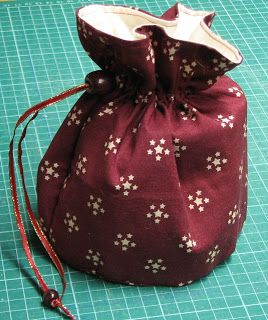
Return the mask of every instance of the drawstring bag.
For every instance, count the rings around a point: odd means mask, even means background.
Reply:
[[[22,133],[18,146],[18,161],[27,209],[31,223],[62,278],[64,291],[66,286],[63,267],[58,257],[74,268],[110,281],[130,285],[184,286],[206,275],[233,252],[246,216],[247,198],[247,178],[246,99],[239,85],[224,74],[241,63],[243,58],[238,50],[210,30],[215,12],[193,11],[177,3],[159,17],[134,7],[114,5],[91,5],[80,8],[76,13],[79,38],[87,54],[102,69],[88,74],[85,83],[68,90],[29,109],[18,120],[16,127],[30,117]],[[40,163],[37,176],[38,220],[33,213],[25,185],[22,162],[22,142],[25,137],[28,124],[35,118],[40,110],[74,94],[84,92],[67,115]],[[74,318],[62,303],[58,293],[47,286],[32,258],[23,226],[16,188],[12,140],[10,146],[10,177],[14,208],[26,255],[43,291],[45,304],[54,308],[60,307],[70,318]]]

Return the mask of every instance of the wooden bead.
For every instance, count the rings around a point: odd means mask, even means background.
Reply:
[[[86,75],[85,82],[90,86],[87,90],[88,93],[93,94],[106,94],[112,91],[115,87],[115,80],[111,73],[106,71],[101,70],[97,70]]]
[[[53,302],[54,300],[59,299],[59,295],[57,291],[53,289],[50,289],[44,293],[43,298],[43,304],[48,307],[52,307],[53,308],[57,306],[55,305],[54,307]]]

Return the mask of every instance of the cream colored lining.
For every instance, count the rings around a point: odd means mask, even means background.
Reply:
[[[242,61],[242,57],[236,48],[231,45],[212,32],[203,21],[203,18],[211,12],[200,11],[196,11],[185,8],[182,4],[178,4],[179,17],[171,21],[168,21],[157,17],[151,16],[147,13],[141,12],[129,7],[100,5],[91,5],[81,8],[78,13],[78,16],[87,23],[91,25],[95,28],[103,32],[121,39],[130,41],[142,39],[146,38],[146,36],[135,31],[139,27],[146,25],[156,25],[164,29],[168,36],[174,39],[188,41],[193,43],[200,44],[210,47],[216,50],[233,63],[239,63]]]

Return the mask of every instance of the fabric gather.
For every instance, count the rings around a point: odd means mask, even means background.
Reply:
[[[134,73],[138,78],[138,82],[144,93],[156,88],[157,82],[160,82],[167,94],[174,93],[177,89],[184,90],[189,87],[198,90],[204,90],[215,84],[223,74],[232,69],[242,62],[243,58],[237,49],[214,33],[210,29],[215,13],[204,11],[194,11],[177,3],[160,17],[151,14],[139,9],[131,7],[110,5],[90,5],[77,10],[77,22],[79,37],[83,46],[90,58],[94,60],[102,69],[110,71],[116,75],[119,88],[124,86],[124,77],[130,73]]]

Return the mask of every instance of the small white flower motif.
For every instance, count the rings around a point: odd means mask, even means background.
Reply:
[[[217,117],[217,121],[219,121],[220,122],[222,127],[225,128],[226,126],[230,126],[228,127],[232,128],[234,127],[233,119],[234,121],[234,116],[232,115],[226,116],[224,117],[223,115],[219,114]]]
[[[230,210],[228,214],[229,218],[228,220],[228,224],[233,224],[237,221],[235,220],[239,220],[241,218],[241,214],[239,209],[238,208],[236,204],[233,209],[234,210]]]
[[[102,199],[98,197],[94,197],[93,195],[90,195],[90,199],[87,203],[87,205],[90,210],[90,211],[93,215],[97,215],[100,214],[105,213],[105,211],[102,206]]]
[[[181,156],[181,152],[185,151],[187,148],[187,146],[183,145],[180,144],[180,139],[178,138],[174,138],[173,141],[174,151],[175,157],[179,158]]]
[[[89,248],[88,253],[85,257],[86,259],[90,261],[90,263],[96,267],[102,267],[104,264],[102,260],[101,254],[97,251],[92,251],[94,250],[90,249]],[[92,274],[96,274],[96,269],[95,271],[94,269],[90,271]]]
[[[247,136],[247,126],[246,121],[243,125],[244,133],[243,134],[246,139]]]
[[[163,265],[163,260],[161,259],[152,260],[154,259],[149,259],[148,258],[147,263],[144,267],[145,269],[150,271],[155,274],[159,272],[160,271],[165,271],[167,269],[166,266]]]
[[[76,163],[76,175],[79,175],[80,173],[85,174],[86,172],[86,170],[84,166],[87,161],[87,158],[86,157],[81,155],[82,154],[79,154],[78,159],[78,161]]]
[[[135,104],[147,104],[149,100],[150,96],[152,96],[153,92],[151,91],[149,91],[145,94],[141,94],[137,95],[137,97],[135,99]]]
[[[108,38],[100,36],[98,38],[101,43],[106,44],[107,44]]]
[[[53,229],[51,228],[50,227],[48,236],[50,241],[54,243],[56,242],[55,238],[53,236]]]
[[[92,32],[87,30],[85,22],[82,20],[81,21],[81,22],[79,26],[78,25],[78,30],[83,32],[82,33],[82,34],[85,39],[87,39],[87,36],[90,35],[91,37],[92,33]]]
[[[44,220],[41,216],[39,219],[39,224],[42,230],[46,233],[47,231],[47,229],[45,225]]]
[[[150,31],[148,33],[150,39],[153,46],[153,47],[157,47],[158,43],[158,42],[153,40],[153,33],[154,32]]]
[[[112,101],[108,103],[108,104],[101,108],[101,110],[98,114],[98,116],[103,117],[101,116],[108,115],[112,115],[117,108],[117,107],[114,106],[114,102]]]
[[[214,262],[216,257],[219,255],[220,251],[219,247],[217,244],[210,252],[209,250],[207,261],[206,259],[206,263],[212,263]]]
[[[208,85],[211,86],[217,82],[220,78],[220,76],[218,76],[214,79],[208,79],[207,82]]]
[[[222,165],[226,164],[229,161],[225,158],[221,158],[221,153],[216,151],[215,156],[208,156],[206,160],[207,160],[208,164],[206,168],[209,170],[211,170],[215,169],[216,172],[220,172],[222,169]]]
[[[138,187],[137,185],[133,183],[134,177],[132,174],[128,176],[128,179],[124,179],[126,178],[123,176],[120,177],[120,184],[116,185],[115,184],[115,189],[122,192],[124,196],[128,196],[131,191],[135,191],[139,188]],[[133,182],[130,182],[131,181]]]
[[[88,252],[87,256],[86,254],[86,259],[90,261],[91,261],[94,266],[100,266],[98,265],[103,266],[104,264],[102,260],[101,261],[101,256],[99,252],[98,251],[94,251],[91,249],[89,249]]]
[[[91,117],[88,117],[86,121],[84,123],[81,130],[84,130],[88,123],[91,122]]]
[[[181,119],[185,121],[189,119],[193,121],[196,121],[196,115],[197,109],[193,107],[194,108],[190,108],[187,104],[184,104],[184,109],[186,109],[180,112],[180,113],[182,117],[183,118]]]
[[[132,133],[135,133],[133,134],[137,133],[138,130],[141,125],[141,124],[140,122],[137,126],[132,129]]]
[[[154,219],[154,221],[157,225],[158,224],[163,220],[161,219],[165,219],[169,218],[169,214],[165,212],[164,211],[164,210],[166,206],[164,203],[162,203],[158,206],[153,205],[155,204],[150,205],[150,212],[146,214],[147,218]]]
[[[201,190],[197,190],[194,195],[189,194],[188,197],[189,202],[190,200],[189,209],[191,210],[197,209],[200,213],[204,211],[205,209],[205,205],[209,203],[209,198],[205,197],[202,196],[202,192]]]
[[[172,61],[174,60],[174,57],[180,46],[180,42],[173,43],[175,44],[173,46],[172,43],[168,40],[165,45],[163,51],[163,53],[169,56],[169,60]]]
[[[75,106],[68,114],[68,116],[67,116],[69,120],[67,122],[67,126],[71,126],[72,124],[76,125],[80,125],[80,121],[81,122],[79,118],[80,118],[82,114],[82,110],[77,108],[77,106]]]
[[[196,246],[197,245],[196,241],[192,240],[191,235],[192,234],[188,233],[188,236],[184,235],[181,240],[182,241],[178,246],[186,251],[186,253],[190,253],[192,252],[192,248]]]
[[[233,64],[232,62],[227,60],[226,58],[222,57],[219,59],[214,58],[212,61],[215,66],[214,65],[214,70],[217,71],[219,71],[224,72],[229,70],[230,69],[229,67]]]
[[[70,172],[67,177],[64,179],[63,186],[64,190],[66,188],[68,180],[70,177]]]
[[[93,270],[85,270],[85,273],[90,274],[96,275],[97,274],[96,270],[92,269]]]
[[[104,146],[106,150],[105,151],[105,155],[108,155],[110,153],[116,154],[118,149],[117,148],[121,141],[121,138],[117,137],[118,138],[113,139],[113,135],[110,135],[109,138],[109,140],[105,142]]]
[[[149,141],[149,144],[151,148],[147,150],[147,154],[150,155],[148,156],[155,155],[156,162],[157,161],[161,161],[161,160],[163,156],[167,156],[170,154],[170,150],[169,149],[164,147],[166,140],[163,138],[161,138],[158,143],[154,140],[153,139]]]
[[[146,57],[147,62],[148,61],[150,61],[154,64],[155,63],[154,50],[152,46],[151,41],[148,47],[148,53]]]
[[[64,220],[64,224],[67,225],[68,231],[70,233],[72,233],[74,231],[79,231],[79,226],[77,224],[77,217],[74,215],[72,215],[68,212],[66,212]]]
[[[243,160],[242,159],[241,164],[239,167],[239,180],[241,180],[243,176],[244,170]],[[248,176],[247,172],[244,176],[245,186],[246,188],[248,185]]]
[[[179,69],[183,71],[182,75],[185,79],[186,78],[190,77],[194,75],[194,70],[197,65],[198,64],[194,61],[190,62],[187,61],[187,59],[183,59],[182,61],[182,65]]]
[[[240,96],[244,95],[243,91],[236,87],[231,87],[228,89],[230,93],[232,93],[237,97],[242,97]]]
[[[185,286],[185,285],[190,284],[194,281],[192,280],[190,280],[186,282],[185,283],[181,282],[177,285],[180,287]]]
[[[51,163],[47,160],[45,160],[43,164],[40,168],[41,172],[44,174],[44,179],[47,181],[51,179],[52,178],[56,178],[56,180],[59,176],[59,173],[57,171],[59,166],[58,163]]]
[[[130,248],[134,248],[136,245],[136,243],[132,241],[132,239],[133,235],[129,233],[125,235],[125,236],[121,234],[117,234],[117,238],[114,242],[115,247],[116,246],[120,246],[122,250],[122,251],[126,251]]]
[[[152,43],[152,44],[155,49],[158,45],[158,41],[154,40]]]

